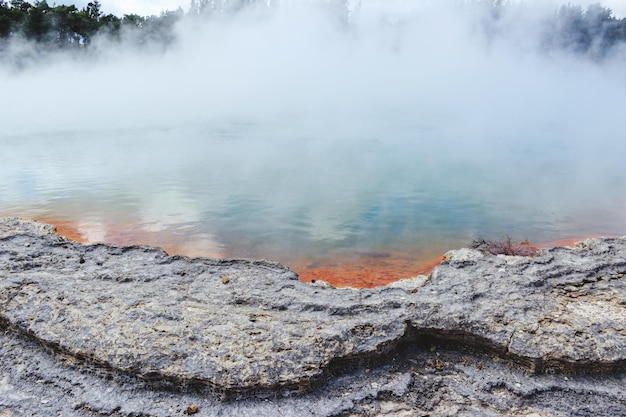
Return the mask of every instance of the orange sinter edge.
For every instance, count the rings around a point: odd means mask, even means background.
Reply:
[[[427,275],[443,260],[442,256],[419,262],[403,253],[385,252],[382,257],[380,253],[366,253],[353,256],[348,259],[344,256],[325,259],[298,259],[285,262],[288,266],[298,274],[300,280],[304,282],[324,281],[335,287],[369,288],[386,285],[392,282],[421,275]],[[107,243],[121,245],[142,244],[160,247],[171,255],[176,254],[190,256],[219,257],[224,254],[202,253],[182,244],[180,236],[173,236],[166,233],[151,233],[131,225],[107,225],[102,241]],[[53,225],[56,229],[56,233],[67,238],[84,244],[95,243],[103,243],[90,240],[81,230],[79,222],[61,219],[38,217],[36,221]]]
[[[402,257],[391,256],[383,260],[360,257],[357,262],[343,265],[326,264],[311,266],[304,266],[299,263],[294,266],[300,280],[306,282],[324,281],[335,287],[370,288],[381,286],[403,279],[415,277],[419,275],[427,275],[443,260],[443,256],[423,262],[409,262]]]
[[[293,262],[289,262],[289,266],[298,274],[300,280],[304,282],[324,281],[335,287],[370,288],[386,285],[399,280],[429,274],[443,260],[443,256],[420,261],[410,258],[404,253],[385,252],[385,257],[375,253],[356,255],[347,260],[340,256],[328,259],[299,259]],[[130,225],[113,225],[107,228],[105,239],[108,243],[124,245],[137,244],[142,244],[161,247],[170,255],[178,254],[190,256],[221,257],[220,254],[206,253],[201,253],[182,244],[181,237],[177,237],[143,231]],[[66,220],[47,218],[37,218],[36,221],[52,224],[59,235],[81,243],[92,243],[81,232],[77,222]],[[535,246],[541,248],[557,246],[571,246],[585,238],[567,238]]]
[[[77,226],[74,222],[65,220],[50,219],[46,218],[35,218],[34,221],[49,224],[55,227],[55,232],[59,235],[71,240],[84,244],[89,243],[88,241],[79,230]]]
[[[147,231],[134,224],[110,224],[104,225],[104,231],[103,236],[95,239],[85,234],[79,222],[68,220],[38,217],[33,220],[53,225],[57,234],[72,240],[83,244],[104,243],[119,245],[144,245],[153,246],[161,248],[170,255],[182,255],[196,257],[221,257],[221,253],[216,253],[198,248],[189,247],[185,242],[184,236],[176,236],[171,233],[165,232],[153,232]]]

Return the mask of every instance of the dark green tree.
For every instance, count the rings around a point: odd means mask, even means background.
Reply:
[[[101,8],[101,4],[96,0],[97,1],[89,2],[88,5],[85,7],[84,11],[85,9],[86,14],[90,21],[95,23],[96,24],[100,21],[100,17],[102,16]]]
[[[125,15],[124,15],[122,20],[122,24],[128,27],[138,28],[142,28],[146,22],[146,18],[138,15],[136,14],[127,14]]]
[[[112,39],[120,40],[120,31],[122,24],[122,20],[116,16],[112,14],[107,14],[100,17],[98,33],[106,36]]]
[[[556,48],[563,48],[578,52],[586,52],[590,43],[590,39],[586,27],[584,13],[582,7],[568,4],[560,7],[557,14],[557,19],[556,26],[550,30],[549,36],[553,37]]]
[[[78,15],[78,9],[73,5],[70,6],[60,5],[51,8],[49,12],[52,33],[51,40],[61,45],[70,44],[76,44],[80,43],[81,36],[80,32],[81,30],[80,19]]]
[[[588,55],[594,59],[601,59],[611,52],[619,43],[626,42],[626,32],[623,28],[626,24],[626,19],[619,20],[614,17],[611,9],[603,7],[598,2],[589,6],[584,10],[579,6],[566,5],[559,8],[554,24],[547,31],[546,36],[551,47]]]
[[[615,45],[618,40],[615,36],[615,28],[620,24],[614,17],[611,9],[603,7],[598,3],[588,6],[585,15],[585,20],[587,31],[592,41],[591,47],[596,49],[594,52],[603,54]]]
[[[11,10],[8,4],[4,1],[0,1],[0,38],[7,38],[11,33],[12,23],[11,14]]]
[[[87,7],[85,7],[77,13],[77,31],[81,36],[84,43],[88,44],[98,31],[100,27],[100,21],[102,14],[101,9],[101,5],[98,1],[88,2]]]
[[[34,6],[29,8],[23,24],[23,31],[27,38],[37,41],[44,41],[48,35],[51,28],[50,18],[49,14],[50,8],[45,0],[36,2]]]

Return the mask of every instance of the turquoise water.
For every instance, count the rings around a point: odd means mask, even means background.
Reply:
[[[386,135],[316,137],[281,126],[234,124],[97,131],[83,130],[17,134],[3,137],[0,188],[0,213],[73,220],[89,241],[107,240],[107,229],[116,224],[133,224],[137,232],[177,234],[185,244],[213,256],[221,255],[272,258],[288,262],[297,259],[386,251],[412,254],[419,262],[454,247],[466,245],[476,237],[528,239],[536,243],[574,236],[626,233],[626,185],[623,177],[602,176],[603,169],[621,171],[621,158],[607,151],[603,167],[590,165],[585,173],[585,153],[596,149],[574,149],[566,140],[502,138],[506,143],[487,141],[489,149],[457,150],[470,140],[442,129],[395,127],[391,139]],[[537,142],[545,143],[538,152]]]

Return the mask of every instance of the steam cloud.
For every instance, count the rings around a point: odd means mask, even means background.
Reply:
[[[2,142],[40,134],[75,132],[74,151],[79,155],[96,153],[118,169],[118,175],[142,188],[148,180],[132,179],[158,174],[158,166],[169,160],[180,161],[173,176],[195,176],[198,172],[183,167],[203,167],[195,183],[200,190],[208,175],[229,177],[222,181],[240,196],[265,196],[278,219],[306,211],[308,236],[321,242],[333,235],[348,240],[356,228],[350,219],[396,218],[398,224],[387,224],[386,234],[414,236],[431,227],[445,233],[450,222],[466,223],[453,230],[465,241],[476,233],[508,233],[500,228],[525,229],[528,237],[564,233],[609,233],[608,226],[595,221],[609,211],[615,233],[626,233],[626,197],[623,158],[626,153],[623,118],[626,93],[625,52],[617,48],[599,61],[544,46],[545,17],[556,12],[557,2],[509,2],[497,21],[477,2],[363,0],[339,11],[329,2],[284,2],[276,7],[259,7],[207,19],[184,19],[177,28],[177,41],[170,49],[146,53],[101,42],[91,59],[54,57],[20,71],[4,66],[0,73]],[[468,205],[440,217],[436,214],[451,200],[463,200]],[[183,220],[197,221],[207,214],[190,202]],[[209,132],[221,131],[226,137],[233,128],[234,141],[211,141]],[[216,208],[230,205],[233,197],[215,193]],[[395,214],[394,207],[411,193],[410,209]],[[97,145],[103,138],[117,135],[115,150]],[[473,215],[491,210],[499,220],[473,219]],[[191,198],[172,195],[169,189],[167,200]]]

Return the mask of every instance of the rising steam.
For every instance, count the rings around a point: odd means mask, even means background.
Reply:
[[[472,236],[526,232],[521,238],[552,237],[569,233],[606,233],[609,227],[596,219],[610,217],[616,233],[626,233],[626,219],[615,211],[626,208],[622,155],[626,155],[623,119],[626,84],[624,48],[615,47],[605,54],[580,54],[561,48],[547,35],[558,4],[549,2],[509,2],[496,13],[482,2],[365,0],[357,2],[284,2],[182,19],[176,28],[175,41],[165,48],[143,49],[101,38],[83,56],[51,55],[20,70],[4,65],[0,73],[2,141],[19,141],[39,135],[61,136],[70,131],[77,155],[97,157],[116,168],[115,181],[129,181],[137,193],[149,184],[151,197],[134,203],[150,220],[189,211],[176,221],[221,224],[245,234],[253,227],[273,229],[297,215],[304,221],[290,230],[320,244],[334,239],[353,246],[366,241],[432,239],[438,233],[467,242]],[[150,186],[161,166],[171,179],[194,178],[185,196]],[[228,207],[238,206],[241,216],[224,217]],[[173,209],[153,210],[158,201],[169,201]],[[71,175],[86,175],[66,165]],[[204,196],[199,204],[193,193]]]

